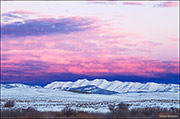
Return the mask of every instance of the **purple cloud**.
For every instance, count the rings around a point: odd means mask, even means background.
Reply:
[[[1,15],[3,23],[4,22],[9,22],[10,20],[17,19],[23,19],[23,17],[16,14],[9,13],[5,13]]]
[[[14,22],[10,24],[6,24],[2,25],[2,36],[5,37],[13,37],[30,36],[40,36],[46,34],[54,34],[59,33],[66,34],[71,32],[80,31],[81,31],[93,28],[94,27],[90,25],[94,22],[94,21],[88,18],[72,17],[73,18],[69,18],[55,19],[54,18],[48,19],[38,19],[24,20],[24,22]]]

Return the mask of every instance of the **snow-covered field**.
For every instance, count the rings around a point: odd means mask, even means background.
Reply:
[[[34,88],[1,88],[1,108],[5,108],[3,106],[7,100],[15,100],[15,104],[16,103],[14,108],[23,108],[32,107],[38,110],[43,111],[60,111],[66,106],[79,110],[101,112],[105,112],[109,111],[108,109],[108,105],[116,105],[122,102],[130,104],[130,108],[141,107],[150,107],[157,106],[171,108],[169,107],[174,107],[179,108],[179,92],[164,92],[142,93],[125,93],[109,95],[91,94],[87,94],[75,93],[67,91],[63,91],[59,89]]]

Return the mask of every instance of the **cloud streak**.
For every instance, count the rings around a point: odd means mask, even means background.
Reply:
[[[177,7],[178,6],[178,2],[164,2],[154,5],[154,7]]]
[[[154,46],[158,46],[163,44],[161,43],[150,41],[143,41],[141,42],[140,43],[140,44],[145,45]]]
[[[38,14],[38,12],[27,11],[21,10],[18,10],[9,12],[11,14]]]
[[[176,42],[180,41],[180,39],[175,37],[169,37],[169,40]]]
[[[2,36],[5,37],[14,37],[31,36],[40,36],[46,34],[57,34],[55,33],[65,34],[78,31],[82,31],[86,30],[91,29],[94,27],[89,25],[92,25],[94,21],[90,19],[86,18],[76,17],[71,17],[73,18],[68,18],[56,19],[52,18],[48,19],[36,19],[26,20],[22,22],[15,22],[10,24],[6,24],[2,26]]]
[[[123,2],[123,5],[132,5],[143,6],[144,4],[140,2]]]

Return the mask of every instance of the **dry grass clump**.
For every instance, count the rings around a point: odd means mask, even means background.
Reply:
[[[106,117],[113,118],[120,118],[125,117],[123,118],[130,117],[129,104],[120,103],[120,105],[119,103],[117,107],[116,107],[113,105],[109,105],[109,108],[110,112],[106,114]]]
[[[4,105],[4,107],[8,107],[9,108],[14,107],[15,103],[15,101],[13,100],[8,100]]]

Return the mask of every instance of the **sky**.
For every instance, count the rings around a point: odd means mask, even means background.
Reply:
[[[19,82],[22,83],[44,85],[54,81],[74,81],[80,78],[86,78],[90,80],[97,78],[104,78],[108,80],[130,81],[137,82],[177,83],[179,83],[179,32],[178,25],[179,18],[178,13],[179,9],[178,2],[159,2],[140,2],[136,1],[130,2],[109,1],[105,2],[95,1],[81,1],[77,2],[69,1],[65,2],[51,1],[41,1],[37,2],[31,1],[2,1],[1,14],[1,82],[6,83],[10,82],[15,83]]]

